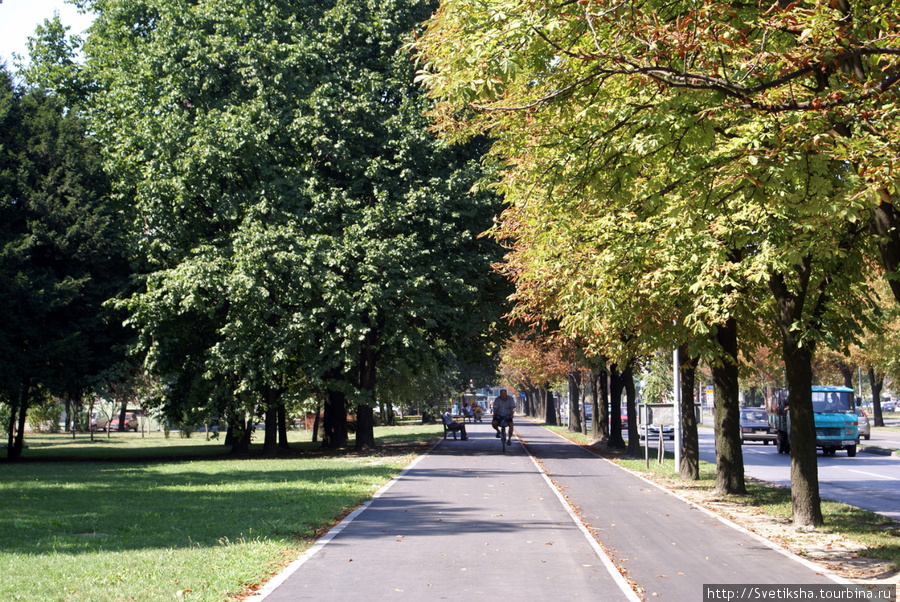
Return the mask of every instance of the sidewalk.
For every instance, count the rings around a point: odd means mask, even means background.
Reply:
[[[846,583],[689,503],[540,427],[522,420],[516,430],[526,445],[516,441],[504,455],[488,423],[467,426],[470,441],[445,440],[384,488],[371,502],[347,518],[252,599],[270,602],[307,599],[349,600],[428,599],[486,596],[508,599],[699,600],[705,583]],[[539,463],[550,477],[540,473]]]

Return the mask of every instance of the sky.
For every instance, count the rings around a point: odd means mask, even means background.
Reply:
[[[4,62],[12,69],[12,54],[17,53],[27,57],[27,38],[33,35],[37,25],[43,23],[44,19],[52,18],[55,10],[59,12],[63,25],[70,26],[69,34],[80,34],[91,22],[91,16],[78,14],[77,9],[63,0],[0,0],[0,62]]]

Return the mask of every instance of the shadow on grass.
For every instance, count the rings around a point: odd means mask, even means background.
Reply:
[[[397,473],[411,454],[419,453],[432,442],[403,436],[382,438],[378,450],[357,452],[351,449],[323,450],[317,442],[291,443],[291,450],[280,450],[279,458],[263,458],[261,443],[251,446],[251,454],[236,458],[225,445],[170,447],[157,450],[106,448],[97,456],[67,457],[62,450],[47,449],[23,462],[2,465],[0,489],[4,512],[0,513],[0,552],[23,555],[80,554],[109,551],[225,546],[248,540],[280,540],[291,546],[310,542]]]

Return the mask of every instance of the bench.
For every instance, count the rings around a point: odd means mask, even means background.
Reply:
[[[457,434],[462,432],[459,430],[451,430],[446,423],[442,420],[443,430],[443,438],[446,439],[448,434],[450,434],[453,436],[454,440],[458,440]]]

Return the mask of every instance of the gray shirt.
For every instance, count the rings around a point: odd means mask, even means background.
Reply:
[[[498,396],[493,403],[493,413],[496,415],[506,417],[512,417],[516,407],[515,401],[511,396],[507,395],[505,402],[502,397]]]

